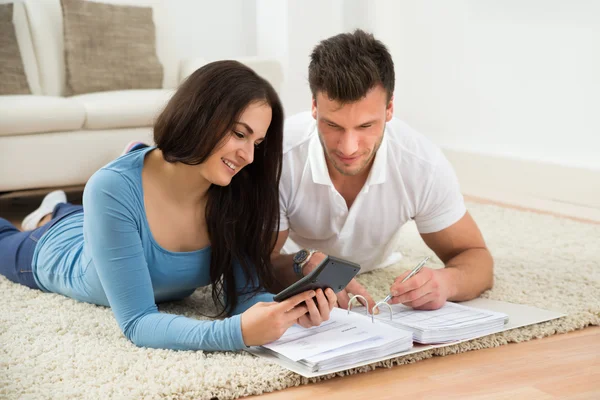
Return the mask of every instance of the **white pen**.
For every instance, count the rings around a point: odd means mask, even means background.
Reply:
[[[427,256],[403,279],[401,283],[403,283],[420,271],[425,264],[429,259],[431,257]],[[382,301],[387,303],[387,302],[393,297],[391,293]]]

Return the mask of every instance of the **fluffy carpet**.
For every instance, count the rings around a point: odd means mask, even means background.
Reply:
[[[268,362],[245,353],[224,353],[182,352],[137,348],[122,336],[109,309],[77,302],[60,296],[27,289],[0,278],[0,290],[3,294],[0,308],[0,398],[12,399],[47,398],[108,398],[131,399],[161,398],[176,399],[228,399],[278,390],[319,380],[333,378],[334,375],[309,380]],[[482,230],[496,260],[494,289],[485,293],[484,297],[563,311],[569,315],[565,318],[502,333],[448,347],[407,356],[346,372],[350,374],[369,371],[375,368],[415,362],[422,359],[538,338],[600,324],[600,225],[588,224],[550,216],[479,204],[469,204],[469,208]],[[423,245],[412,223],[404,228],[402,250],[406,256],[398,265],[359,276],[359,280],[368,287],[375,298],[384,298],[394,276],[413,265],[421,256],[432,253]],[[184,314],[196,318],[210,312],[208,290],[199,290],[187,301],[160,306],[162,311]]]

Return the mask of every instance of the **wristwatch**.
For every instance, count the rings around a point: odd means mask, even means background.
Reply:
[[[311,257],[317,250],[311,249],[302,249],[295,254],[293,258],[293,268],[295,273],[298,278],[302,278],[304,276],[302,272],[303,268],[310,259]]]

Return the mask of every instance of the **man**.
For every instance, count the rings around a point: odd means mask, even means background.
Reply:
[[[388,265],[399,260],[396,251],[399,246],[397,233],[406,222],[414,220],[424,242],[446,264],[444,269],[425,268],[405,282],[401,282],[408,272],[396,278],[390,288],[393,304],[402,303],[417,309],[437,309],[447,301],[461,301],[474,298],[493,285],[493,261],[476,224],[466,209],[454,171],[440,150],[424,137],[393,116],[394,68],[391,56],[384,45],[370,34],[358,30],[351,34],[341,34],[322,41],[313,51],[309,68],[309,82],[312,93],[312,112],[297,115],[286,120],[284,157],[280,189],[281,223],[272,260],[282,284],[290,284],[310,272],[329,254],[358,263],[362,266],[361,272]],[[347,308],[350,293],[363,295],[373,308],[373,299],[357,281],[353,280],[338,296],[339,307]],[[288,238],[305,249],[291,254],[283,254],[282,249]]]

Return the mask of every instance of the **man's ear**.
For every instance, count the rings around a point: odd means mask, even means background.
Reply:
[[[313,96],[312,101],[311,112],[314,119],[316,120],[317,118],[317,107],[316,98],[314,97]]]
[[[392,119],[393,115],[394,106],[393,103],[394,98],[393,95],[387,105],[386,110],[386,122],[388,122]]]

